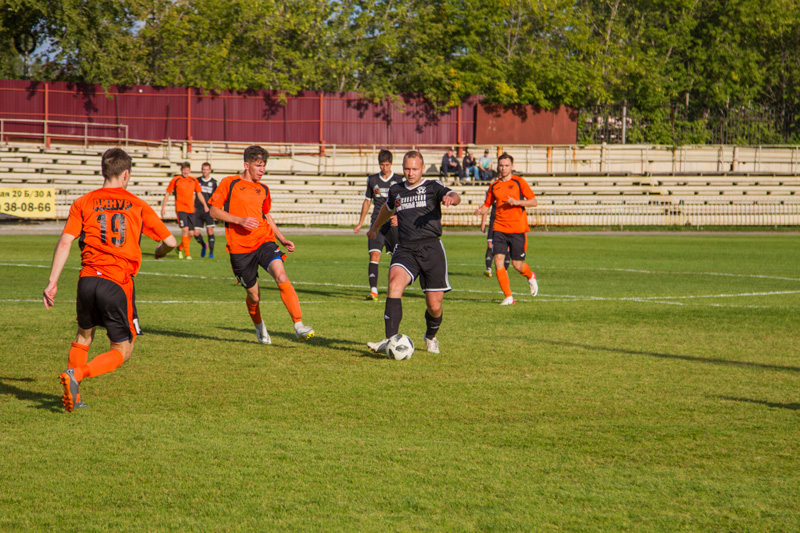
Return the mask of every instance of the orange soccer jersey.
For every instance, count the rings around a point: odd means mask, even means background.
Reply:
[[[122,188],[100,188],[77,199],[72,205],[63,232],[78,238],[81,250],[81,276],[103,276],[121,284],[127,283],[139,270],[141,263],[140,239],[143,234],[157,241],[161,241],[170,236],[170,232],[152,208],[144,201]]]
[[[167,188],[167,193],[175,193],[175,204],[177,212],[194,213],[194,198],[193,193],[201,194],[202,192],[200,185],[197,179],[191,176],[185,177],[177,174],[170,182]]]
[[[275,241],[275,236],[272,228],[264,216],[271,210],[271,197],[268,187],[264,184],[247,181],[238,175],[225,177],[220,183],[209,201],[209,205],[214,206],[238,217],[251,217],[259,220],[259,226],[251,231],[240,225],[226,223],[226,232],[227,248],[230,254],[246,253],[256,250],[266,242]]]
[[[514,198],[520,200],[531,199],[536,197],[524,179],[513,174],[510,179],[506,181],[498,179],[491,183],[486,195],[485,206],[490,208],[493,202],[497,202],[493,230],[505,233],[524,233],[529,231],[529,227],[525,208],[520,206],[513,206],[508,204],[508,198]]]

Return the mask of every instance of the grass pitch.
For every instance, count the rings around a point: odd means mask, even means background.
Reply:
[[[519,530],[794,531],[800,529],[800,356],[800,236],[531,235],[528,259],[540,282],[540,297],[530,298],[524,277],[510,274],[518,305],[503,308],[496,280],[482,277],[485,242],[481,236],[445,235],[453,291],[445,296],[440,355],[424,352],[424,300],[417,284],[406,292],[402,329],[418,346],[412,360],[398,362],[368,354],[364,343],[383,338],[383,301],[389,257],[381,262],[381,302],[366,302],[366,237],[291,236],[299,248],[285,264],[316,338],[299,344],[273,281],[262,273],[262,311],[274,345],[258,345],[244,303],[244,290],[234,285],[222,237],[214,260],[146,260],[137,279],[137,303],[145,335],[138,339],[132,360],[113,373],[84,381],[80,391],[91,408],[70,414],[62,411],[58,378],[75,332],[74,303],[79,257],[76,244],[60,283],[56,307],[46,312],[40,301],[57,237],[0,237],[0,528],[7,530],[448,530]],[[90,357],[108,349],[104,330],[99,330]]]

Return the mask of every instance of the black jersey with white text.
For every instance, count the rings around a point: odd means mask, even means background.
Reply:
[[[393,174],[385,181],[379,173],[368,176],[367,187],[365,197],[373,201],[373,211],[371,217],[372,223],[376,220],[383,205],[385,204],[389,189],[394,184],[401,184],[404,180],[403,176],[397,174]]]
[[[398,241],[402,243],[440,237],[442,233],[441,220],[441,201],[451,190],[439,181],[425,179],[412,188],[406,183],[392,186],[389,191],[387,201],[389,206],[393,207],[398,220]]]
[[[196,180],[200,183],[201,190],[204,198],[207,204],[217,187],[217,181],[211,176],[207,181],[202,176]],[[195,199],[195,212],[202,212],[203,208],[202,204],[197,196]]]

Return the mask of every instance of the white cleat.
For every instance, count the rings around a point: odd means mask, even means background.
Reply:
[[[271,339],[267,331],[265,324],[262,321],[261,323],[254,325],[257,338],[259,343],[264,344],[271,344]]]
[[[367,345],[370,350],[374,353],[388,354],[387,353],[388,339],[384,339],[377,342],[368,342]]]
[[[315,336],[315,331],[309,326],[303,325],[302,322],[297,322],[295,324],[296,338],[302,340],[307,340]]]
[[[439,347],[439,343],[438,339],[434,337],[434,338],[430,339],[426,337],[425,339],[428,353],[436,353],[436,354],[440,353]]]
[[[508,305],[514,305],[515,303],[513,296],[508,296],[510,297],[506,297],[499,305],[503,306]]]
[[[528,280],[530,288],[530,293],[533,297],[537,296],[538,292],[538,283],[534,275]]]

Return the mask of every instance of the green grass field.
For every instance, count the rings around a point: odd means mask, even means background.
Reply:
[[[365,236],[294,236],[290,227],[283,232],[299,246],[285,265],[303,303],[304,321],[316,329],[318,338],[299,344],[272,280],[262,274],[262,312],[273,340],[271,347],[257,344],[246,310],[243,289],[235,286],[221,237],[215,260],[145,260],[137,282],[137,303],[145,335],[138,339],[132,359],[115,372],[83,381],[81,392],[90,409],[65,414],[58,379],[75,332],[74,302],[79,256],[76,244],[61,282],[56,307],[47,312],[40,301],[57,237],[0,236],[0,530],[63,530],[570,531],[800,531],[800,324],[800,235],[531,235],[528,258],[540,281],[540,297],[530,298],[524,278],[511,274],[517,305],[503,308],[496,280],[482,277],[484,240],[478,235],[445,235],[453,291],[445,296],[440,355],[424,352],[424,300],[417,285],[406,291],[402,329],[419,347],[411,360],[399,362],[368,354],[364,343],[383,338],[383,302],[365,302],[367,260]],[[108,349],[104,330],[100,329],[90,356]],[[382,286],[386,285],[387,257],[381,267]]]

